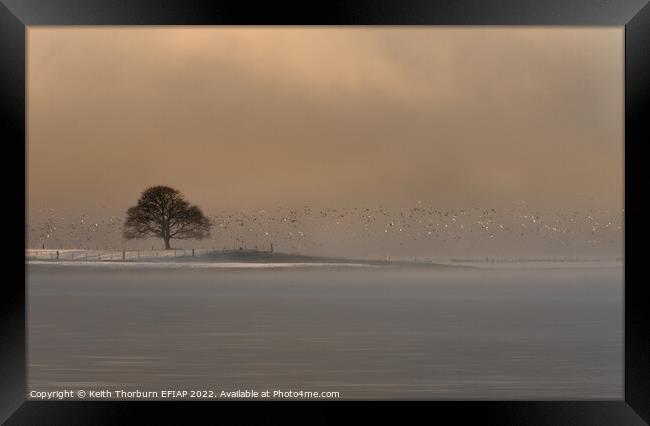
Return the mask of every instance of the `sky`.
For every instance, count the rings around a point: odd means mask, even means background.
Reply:
[[[175,28],[71,27],[29,27],[28,40],[28,221],[40,221],[51,212],[123,215],[146,187],[159,184],[174,186],[207,212],[313,205],[333,207],[376,206],[405,209],[423,202],[441,208],[508,208],[525,203],[545,210],[594,208],[618,212],[623,208],[623,126],[624,120],[623,27],[227,27]]]

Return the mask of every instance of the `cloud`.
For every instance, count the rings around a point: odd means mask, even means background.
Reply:
[[[121,212],[147,184],[165,183],[180,187],[208,209],[229,206],[233,208],[294,203],[364,203],[405,204],[424,198],[444,204],[498,204],[530,199],[546,207],[579,202],[576,193],[590,194],[607,206],[622,203],[623,137],[623,33],[621,28],[424,28],[420,27],[306,28],[231,27],[227,28],[29,28],[28,78],[29,92],[29,129],[28,160],[30,205],[65,206],[107,202]]]

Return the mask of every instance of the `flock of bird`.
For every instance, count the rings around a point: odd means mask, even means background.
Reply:
[[[308,252],[325,248],[329,245],[372,247],[374,251],[396,251],[415,247],[419,250],[442,250],[456,244],[494,244],[505,241],[527,245],[552,243],[562,245],[578,243],[587,246],[621,246],[624,211],[613,211],[589,209],[560,211],[531,209],[525,204],[507,209],[481,208],[442,210],[418,202],[415,206],[405,209],[390,209],[386,207],[312,207],[263,209],[228,212],[224,211],[209,215],[213,225],[211,238],[200,242],[178,242],[178,246],[226,249],[241,248],[267,250],[272,243],[277,249],[288,252]],[[128,247],[143,249],[149,247],[158,249],[160,242],[155,240],[126,242],[122,238],[123,217],[110,216],[95,220],[84,214],[72,217],[58,214],[52,210],[41,210],[27,225],[27,242],[29,248],[65,248],[110,249]]]

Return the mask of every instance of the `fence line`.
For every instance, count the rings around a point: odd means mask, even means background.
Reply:
[[[149,259],[166,258],[198,257],[207,255],[211,253],[223,253],[237,251],[233,250],[210,248],[191,248],[193,249],[159,250],[108,250],[74,249],[26,249],[25,254],[26,259],[39,260],[93,261],[135,261]],[[256,252],[267,252],[262,250],[253,250]]]

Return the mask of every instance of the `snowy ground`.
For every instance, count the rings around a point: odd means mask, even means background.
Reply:
[[[513,261],[497,261],[493,262],[477,261],[474,262],[470,261],[465,262],[461,261],[452,261],[448,259],[437,259],[435,263],[448,265],[463,266],[469,266],[478,268],[495,269],[571,269],[594,268],[622,268],[624,264],[624,260],[610,259],[597,259],[575,260],[569,259],[565,260],[561,259],[555,260],[535,260]]]
[[[285,261],[233,261],[213,258],[225,252],[206,249],[184,250],[132,251],[91,250],[75,249],[51,249],[49,250],[26,250],[26,261],[31,265],[51,265],[72,266],[77,265],[111,267],[126,267],[130,268],[145,267],[168,268],[283,268],[310,267],[377,267],[379,266],[366,263],[314,261],[291,262]],[[266,253],[260,252],[260,258],[264,258]],[[234,256],[236,260],[239,253],[234,252]]]
[[[156,262],[150,261],[91,261],[81,261],[61,260],[57,261],[45,260],[30,260],[28,265],[85,266],[93,266],[113,268],[137,268],[141,267],[154,268],[211,268],[234,269],[253,269],[276,268],[299,268],[322,267],[332,267],[373,268],[390,267],[369,264],[357,263],[326,263],[304,262],[295,263],[282,262],[284,263],[276,262],[255,263],[249,262],[205,262],[197,261],[193,262],[167,261]]]
[[[54,260],[41,265],[28,264],[27,390],[51,391],[63,389],[112,390],[212,389],[216,391],[238,389],[297,389],[340,392],[341,399],[551,400],[618,399],[623,398],[623,270],[619,269],[499,269],[378,267],[374,268],[188,269],[116,267],[130,262],[102,262],[106,267],[62,267]],[[76,266],[85,262],[63,261]]]
[[[61,249],[28,249],[25,254],[28,264],[44,264],[102,266],[113,266],[140,267],[138,266],[205,268],[264,268],[268,267],[279,268],[329,266],[367,267],[372,266],[389,266],[390,263],[377,264],[372,261],[349,261],[324,258],[295,256],[283,254],[247,251],[242,254],[232,251],[226,252],[210,249],[195,249],[132,251],[109,250]],[[625,264],[622,258],[603,258],[597,258],[520,260],[514,259],[499,259],[494,261],[476,260],[462,260],[447,258],[436,258],[412,262],[422,266],[427,264],[492,269],[559,269],[604,268],[621,268]],[[283,259],[272,258],[277,255],[286,257]]]

